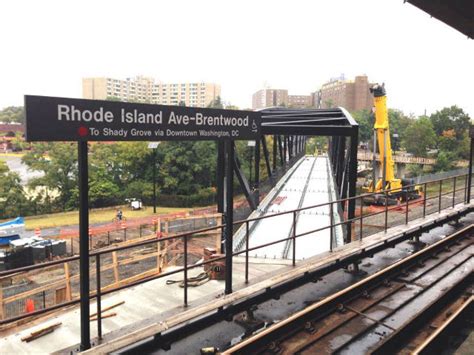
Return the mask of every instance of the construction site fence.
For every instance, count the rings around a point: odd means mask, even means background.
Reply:
[[[179,232],[177,227],[175,236],[170,233],[172,226],[168,224],[168,235],[151,236],[147,239],[142,238],[132,242],[125,242],[115,246],[90,251],[90,299],[96,299],[99,307],[104,295],[154,280],[165,279],[172,277],[181,279],[183,285],[183,305],[188,306],[188,282],[189,272],[217,262],[225,262],[231,265],[236,257],[243,263],[245,283],[249,283],[252,251],[280,243],[291,243],[290,251],[286,265],[295,265],[302,260],[296,257],[296,247],[300,238],[307,237],[313,238],[316,246],[322,232],[329,229],[330,235],[327,247],[329,254],[336,248],[334,228],[340,226],[347,229],[348,243],[355,241],[396,226],[409,224],[409,222],[460,204],[469,202],[471,197],[468,175],[460,175],[422,183],[421,199],[409,201],[407,189],[403,198],[395,205],[389,205],[388,195],[399,191],[386,190],[381,193],[370,193],[269,215],[236,221],[232,227],[242,226],[246,230],[244,247],[227,255],[220,254],[208,260],[201,258],[201,248],[219,248],[221,235],[226,227],[216,215],[215,224],[187,232]],[[73,256],[62,260],[0,272],[0,277],[4,286],[0,295],[1,325],[40,315],[48,311],[70,305],[79,303],[79,256]],[[260,220],[274,218],[283,215],[290,215],[293,225],[291,236],[255,246],[249,247],[250,226]],[[323,214],[330,216],[330,223],[313,229],[303,229],[297,222],[300,213]],[[351,218],[345,213],[341,221],[336,223],[334,210],[341,204],[347,212],[349,201],[357,202],[356,214]],[[380,194],[385,195],[385,204],[374,210],[365,202]],[[14,295],[7,283],[15,278],[19,284],[25,279],[25,291],[19,296],[17,288]],[[19,313],[26,299],[34,299],[36,309],[27,313]],[[38,284],[43,280],[42,286],[29,290],[28,281],[34,277]],[[223,287],[227,290],[232,290],[232,278],[226,278]],[[54,274],[58,275],[57,282],[52,282]],[[96,321],[101,324],[101,316]]]

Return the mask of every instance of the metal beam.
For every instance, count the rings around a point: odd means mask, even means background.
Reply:
[[[260,156],[261,152],[260,145],[260,140],[258,139],[256,140],[255,151],[255,174],[254,193],[254,197],[255,203],[258,207],[260,200],[259,190],[260,180]]]
[[[350,153],[349,176],[349,197],[353,197],[356,196],[357,169],[358,163],[357,157],[358,139],[358,126],[353,126],[353,134],[351,137]],[[356,203],[355,199],[350,199],[348,206],[348,220],[353,219],[355,215],[355,211]],[[346,225],[347,229],[346,237],[346,241],[348,244],[351,240],[352,230],[352,222]]]
[[[269,176],[270,181],[273,181],[273,178],[270,163],[269,157],[269,153],[266,142],[265,136],[262,136],[261,139],[264,156],[266,166],[267,170],[268,178]]]
[[[325,126],[303,125],[294,126],[290,125],[275,125],[269,126],[262,124],[261,130],[263,135],[272,135],[277,134],[282,135],[286,135],[290,134],[295,135],[320,136],[351,136],[352,132],[352,126],[343,126],[331,125]]]
[[[254,210],[257,208],[253,197],[250,185],[241,168],[240,159],[239,161],[238,155],[235,151],[236,151],[235,144],[236,143],[232,142],[234,148],[234,171],[238,179],[239,183],[243,190],[245,196],[252,210]]]

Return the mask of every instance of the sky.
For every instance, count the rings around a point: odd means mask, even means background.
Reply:
[[[474,69],[474,41],[457,31],[402,0],[306,0],[281,1],[277,0],[235,0],[87,1],[26,1],[0,1],[0,29],[2,49],[0,59],[0,109],[12,105],[22,105],[24,94],[81,98],[82,92],[82,78],[100,76],[122,79],[139,75],[149,76],[163,82],[184,82],[207,81],[221,84],[223,101],[245,108],[251,107],[251,94],[264,87],[288,89],[290,94],[310,94],[331,78],[344,74],[347,79],[365,73],[371,82],[385,82],[389,106],[413,115],[429,114],[447,106],[458,105],[474,118]]]

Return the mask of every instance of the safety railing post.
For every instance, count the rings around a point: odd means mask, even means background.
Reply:
[[[427,192],[427,184],[425,181],[424,186],[423,194],[424,192],[423,203],[423,218],[425,218],[426,214],[426,208]]]
[[[188,305],[188,263],[187,261],[188,257],[187,253],[188,249],[188,239],[186,235],[183,237],[184,241],[184,306],[187,307]]]
[[[97,298],[96,296],[97,314],[97,322],[98,338],[102,340],[102,324],[101,303],[101,281],[100,258],[100,254],[96,254],[96,290]]]
[[[248,283],[249,271],[249,250],[248,252],[249,246],[249,223],[247,219],[246,222],[246,238],[245,251],[246,249],[245,256],[245,283]]]
[[[330,205],[330,250],[332,253],[333,249],[333,214],[333,203],[331,200]]]
[[[409,202],[408,190],[406,190],[405,193],[405,203],[406,201],[405,207],[406,211],[405,212],[405,224],[408,224],[408,220]]]
[[[441,210],[441,204],[442,186],[443,180],[440,180],[439,187],[439,207],[438,211],[440,214]]]
[[[385,216],[384,227],[384,231],[386,232],[388,228],[388,194],[385,190],[384,194],[385,198]]]
[[[453,180],[453,192],[452,205],[453,209],[455,205],[456,189],[456,175]]]
[[[468,177],[469,176],[465,175],[464,188],[464,203],[467,203],[467,189]]]
[[[360,222],[359,220],[360,226],[360,235],[359,240],[362,240],[363,238],[363,196],[361,196],[360,199]]]
[[[294,211],[293,214],[293,222],[292,245],[292,265],[295,266],[296,262],[296,211]]]

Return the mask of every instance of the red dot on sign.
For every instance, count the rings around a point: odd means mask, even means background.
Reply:
[[[79,136],[83,137],[88,135],[88,129],[86,127],[82,126],[83,127],[79,127],[78,132]]]

